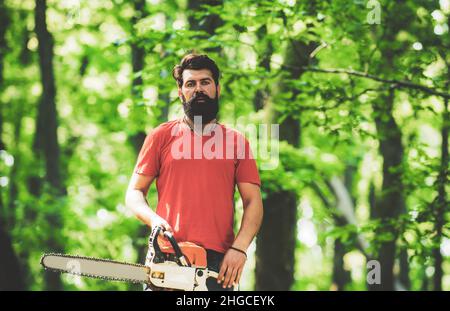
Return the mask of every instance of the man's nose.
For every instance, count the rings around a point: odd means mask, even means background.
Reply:
[[[194,91],[197,92],[203,92],[203,87],[200,82],[196,84]]]

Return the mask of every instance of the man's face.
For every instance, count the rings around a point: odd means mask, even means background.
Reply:
[[[206,95],[211,98],[215,98],[215,97],[220,95],[220,85],[216,87],[211,71],[207,69],[194,70],[192,69],[187,69],[183,71],[183,83],[182,87],[178,89],[178,93],[181,99],[188,102],[195,93],[202,93]]]

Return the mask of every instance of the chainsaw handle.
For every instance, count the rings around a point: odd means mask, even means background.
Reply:
[[[168,239],[171,244],[176,256],[180,262],[183,266],[191,266],[187,259],[182,252],[172,233],[168,231],[163,229],[163,233],[166,238]]]
[[[158,226],[153,227],[153,228],[149,238],[149,247],[151,246],[153,249],[155,253],[154,256],[154,260],[156,260],[158,262],[164,262],[165,259],[157,241],[160,232],[163,228],[159,226]]]
[[[162,231],[164,237],[168,239],[175,253],[176,258],[177,258],[180,265],[190,267],[191,265],[188,259],[185,257],[176,241],[171,232],[167,231],[164,227],[160,226],[155,226],[152,231],[150,238],[150,243],[155,251],[155,258],[157,258],[159,262],[163,262],[165,260],[162,252],[158,244],[157,239],[161,231]]]

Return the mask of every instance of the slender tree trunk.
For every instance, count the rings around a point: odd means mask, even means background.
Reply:
[[[142,89],[143,81],[141,73],[144,67],[145,57],[145,49],[136,42],[131,43],[132,68],[133,74],[132,89],[132,93],[133,97],[142,98]],[[134,14],[131,21],[133,29],[139,21],[147,16],[145,8],[145,0],[134,0]]]
[[[334,242],[333,267],[332,274],[332,289],[339,291],[345,290],[345,286],[351,281],[351,276],[349,271],[345,270],[343,257],[348,252],[347,247],[340,238],[336,238]],[[326,194],[321,189],[318,184],[315,182],[310,185],[319,197],[326,208],[329,209],[334,221],[334,225],[337,227],[341,227],[353,223],[343,216],[342,208],[345,203],[342,200],[341,196],[333,185],[329,182],[326,183],[330,192],[332,192],[335,198],[334,202],[330,201]],[[361,249],[365,255],[364,249],[362,245],[357,244],[355,246]],[[353,209],[353,203],[352,206],[347,206],[347,209]]]
[[[35,13],[35,29],[39,44],[38,48],[40,69],[43,91],[38,110],[38,125],[36,135],[35,146],[38,150],[43,151],[46,169],[46,179],[59,194],[64,194],[65,190],[60,176],[59,159],[60,152],[57,137],[57,115],[55,99],[56,95],[56,91],[53,67],[53,38],[47,29],[46,18],[46,0],[36,0]]]
[[[335,239],[334,244],[333,274],[332,277],[333,283],[335,284],[338,291],[342,291],[345,290],[346,285],[351,282],[351,276],[350,271],[346,270],[344,266],[344,256],[348,251],[348,247],[339,239]],[[344,184],[347,190],[351,197],[352,209],[354,209],[355,203],[355,198],[351,195],[352,191],[352,187],[354,176],[356,170],[356,166],[347,164],[344,176]],[[335,218],[335,226],[342,226],[346,225],[345,219],[336,215]],[[338,196],[335,197],[338,199]]]
[[[0,250],[1,248],[0,257],[0,291],[7,290],[26,290],[25,282],[21,268],[20,262],[14,250],[11,238],[9,234],[4,229],[3,225],[0,223]]]
[[[355,213],[355,199],[351,194],[353,178],[356,166],[351,165],[347,165],[343,182],[340,178],[334,177],[325,183],[335,199],[335,202],[331,202],[322,191],[316,182],[311,185],[326,207],[330,209],[336,227],[341,227],[347,225],[357,225]],[[349,251],[355,248],[359,249],[364,256],[368,257],[367,250],[367,243],[362,236],[355,236],[350,239],[356,241],[354,245],[345,244],[340,238],[336,238],[334,242],[333,270],[332,277],[333,288],[339,291],[345,290],[346,285],[351,282],[351,277],[350,272],[345,269],[343,257]]]
[[[259,67],[264,68],[268,74],[271,70],[270,66],[270,62],[272,55],[274,51],[273,45],[271,40],[267,38],[267,26],[263,25],[258,29],[257,34],[258,41],[265,41],[265,48],[263,53],[260,57],[258,62]],[[269,87],[265,87],[257,90],[253,100],[254,110],[258,111],[264,108],[266,102],[269,96]]]
[[[409,275],[410,268],[409,267],[409,257],[408,255],[407,248],[403,247],[401,247],[400,252],[399,262],[400,272],[398,277],[400,284],[405,290],[409,290],[411,286],[411,281]]]
[[[145,63],[145,48],[134,41],[131,45],[131,57],[133,77],[132,84],[132,96],[135,101],[139,101],[142,100],[142,90],[143,84],[142,73]],[[134,246],[137,250],[139,263],[144,263],[146,254],[145,252],[147,244],[145,243],[145,239],[149,231],[146,226],[139,226],[136,239],[134,239]],[[146,9],[146,0],[133,0],[134,8],[134,14],[131,20],[132,30],[140,20],[148,15]],[[137,154],[142,146],[146,136],[145,131],[141,130],[130,136],[129,139],[133,146],[136,153]]]
[[[38,109],[36,134],[34,144],[34,148],[38,158],[43,154],[46,171],[46,180],[50,185],[53,192],[56,197],[65,195],[66,191],[61,180],[59,164],[60,158],[60,152],[57,137],[57,115],[55,99],[56,95],[56,91],[53,68],[53,39],[47,28],[46,19],[46,12],[47,6],[45,0],[36,0],[35,11],[35,30],[39,43],[38,49],[40,70],[43,90]],[[62,220],[60,214],[55,213],[46,215],[51,229],[47,243],[48,248],[55,252],[63,252],[63,247],[59,241],[59,237],[62,227]],[[44,276],[45,282],[45,286],[47,290],[63,290],[63,285],[59,274],[46,272]]]
[[[437,197],[434,203],[435,207],[434,209],[435,219],[435,229],[436,233],[435,238],[435,246],[432,251],[433,255],[434,263],[433,289],[436,291],[442,291],[443,267],[442,269],[443,259],[440,247],[442,243],[443,235],[443,228],[446,222],[445,217],[449,209],[447,198],[446,186],[449,184],[448,177],[449,154],[448,147],[449,149],[448,140],[450,122],[448,98],[446,99],[444,105],[444,111],[442,115],[442,123],[443,121],[441,132],[442,141],[441,152],[441,160],[437,183],[438,191]],[[448,68],[449,74],[450,77],[450,68]],[[449,85],[447,82],[447,90]]]
[[[346,285],[351,282],[351,276],[350,272],[344,268],[344,256],[347,252],[347,248],[340,238],[336,238],[334,242],[333,267],[332,278],[332,282],[336,288],[337,291],[341,291],[345,290]],[[343,226],[347,223],[341,219],[336,219],[339,218],[335,216],[335,226]]]

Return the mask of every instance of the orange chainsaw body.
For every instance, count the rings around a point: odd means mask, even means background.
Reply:
[[[190,264],[198,267],[202,267],[207,268],[207,255],[206,250],[202,247],[194,243],[190,242],[179,242],[178,244],[182,252],[188,260]],[[170,243],[165,239],[158,237],[158,244],[162,252],[168,254],[174,254],[175,252],[173,248]]]

